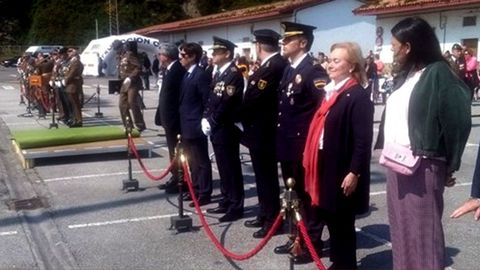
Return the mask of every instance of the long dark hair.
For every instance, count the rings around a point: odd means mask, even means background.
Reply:
[[[391,29],[391,34],[402,44],[410,43],[410,51],[407,56],[405,64],[401,66],[398,72],[396,87],[397,89],[404,81],[409,71],[413,68],[420,69],[434,62],[441,61],[446,61],[442,54],[439,42],[432,27],[424,20],[418,17],[410,17],[404,19],[399,22]]]

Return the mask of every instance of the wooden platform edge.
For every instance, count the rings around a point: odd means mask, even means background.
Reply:
[[[35,158],[48,158],[69,156],[93,154],[99,154],[121,152],[127,151],[127,143],[125,139],[110,140],[66,145],[55,146],[25,149],[21,149],[17,142],[12,138],[12,145],[16,154],[19,158],[24,169],[29,169],[34,167]],[[153,148],[155,148],[155,144],[140,137],[133,139],[136,147],[138,151],[148,150],[148,157],[151,158]]]

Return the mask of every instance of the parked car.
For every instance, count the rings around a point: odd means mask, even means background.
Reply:
[[[17,66],[17,62],[20,57],[21,56],[16,56],[12,57],[1,60],[0,64],[5,67],[15,67]]]
[[[40,45],[38,46],[30,46],[25,52],[27,53],[34,54],[36,53],[49,54],[58,49],[60,49],[64,46],[58,45]]]

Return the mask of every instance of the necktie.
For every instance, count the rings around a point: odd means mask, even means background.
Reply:
[[[213,81],[217,81],[220,75],[220,70],[219,72],[218,68],[213,77]]]
[[[293,74],[294,68],[291,66],[289,66],[286,73],[286,77],[285,77],[287,82],[290,82]]]

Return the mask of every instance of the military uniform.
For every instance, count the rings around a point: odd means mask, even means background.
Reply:
[[[81,108],[80,94],[82,91],[83,80],[82,76],[83,68],[84,68],[78,57],[79,56],[72,56],[68,61],[64,76],[65,76],[64,83],[65,87],[65,91],[67,95],[72,114],[71,122],[69,122],[69,127],[81,127],[83,124]]]
[[[219,206],[226,215],[219,221],[229,221],[240,218],[243,214],[244,198],[243,178],[239,156],[240,138],[240,130],[236,127],[234,123],[238,117],[243,95],[244,81],[242,74],[232,60],[223,72],[214,76],[212,83],[212,90],[205,110],[204,115],[211,127],[211,140],[220,176],[220,180],[222,199]],[[214,49],[221,48],[228,49],[233,55],[233,44],[229,41],[214,37]]]
[[[37,74],[41,76],[42,80],[41,81],[41,86],[39,90],[35,94],[38,105],[39,117],[45,117],[46,111],[50,110],[49,109],[49,97],[50,87],[49,82],[51,77],[54,64],[53,60],[49,58],[43,58],[35,63]]]
[[[248,221],[244,222],[247,227],[263,227],[263,229],[254,233],[254,237],[264,237],[280,211],[278,171],[275,153],[275,147],[276,125],[278,110],[278,102],[277,91],[284,69],[288,65],[288,61],[277,52],[272,53],[264,60],[261,65],[249,78],[247,87],[242,104],[241,114],[244,131],[242,141],[249,149],[255,176],[259,207],[259,211],[255,220]],[[271,30],[262,29],[254,32],[256,38],[256,42],[273,46],[278,47],[279,34]]]
[[[58,110],[58,120],[65,122],[63,123],[68,123],[72,115],[71,110],[71,106],[69,105],[68,98],[65,91],[65,87],[62,85],[62,81],[64,80],[68,62],[66,58],[66,48],[62,48],[58,53],[59,57],[56,61],[54,66],[51,81],[55,92],[55,100],[56,106]]]
[[[119,106],[121,116],[124,126],[126,127],[131,124],[126,122],[127,115],[138,130],[143,131],[146,127],[141,110],[139,90],[142,86],[142,82],[140,77],[141,71],[141,65],[136,52],[127,50],[123,55],[120,62],[119,69],[120,79],[124,81],[120,89]],[[130,108],[132,110],[133,120],[130,114]]]

